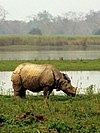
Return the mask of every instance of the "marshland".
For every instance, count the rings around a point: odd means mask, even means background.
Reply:
[[[1,35],[0,38],[0,60],[39,60],[57,60],[62,59],[66,60],[73,59],[96,59],[100,57],[99,51],[100,49],[100,37],[98,36],[83,36],[85,37],[77,36],[68,36],[70,37],[64,36],[49,36],[23,35]]]
[[[14,133],[18,133],[22,132],[29,133],[33,132],[34,133],[50,133],[48,132],[55,133],[94,133],[100,133],[100,88],[99,84],[100,68],[100,53],[99,55],[100,47],[100,36],[91,36],[77,37],[55,36],[49,36],[15,35],[0,35],[0,55],[2,54],[2,57],[0,56],[0,72],[2,76],[0,78],[0,89],[2,90],[0,96],[0,106],[1,104],[0,113],[0,133],[8,133],[6,132]],[[52,93],[49,100],[48,99],[48,104],[44,103],[42,95],[37,94],[36,96],[32,95],[27,95],[26,99],[17,99],[12,95],[10,94],[11,84],[10,77],[12,72],[15,68],[15,67],[24,62],[27,62],[39,64],[51,64],[55,66],[58,70],[63,71],[67,73],[71,79],[73,84],[76,85],[78,81],[78,88],[82,88],[85,81],[89,83],[84,87],[85,91],[85,94],[81,94],[77,93],[76,97],[70,97],[66,95],[55,95]],[[65,53],[63,55],[61,54],[55,58],[55,53],[51,58],[50,54],[46,59],[42,60],[38,58],[33,56],[31,60],[23,55],[25,57],[23,60],[22,56],[18,57],[15,59],[10,57],[16,57],[16,51],[18,56],[20,51],[21,54],[24,50],[24,53],[31,52],[35,53],[37,56],[40,52],[44,51],[43,53],[47,52],[49,54],[50,51],[57,52],[61,52]],[[95,53],[89,56],[87,54],[85,60],[82,55],[80,59],[80,54],[85,52],[89,53],[91,51]],[[80,53],[77,58],[73,59],[74,54],[70,53],[74,51]],[[8,91],[6,95],[2,95],[4,90],[6,85],[8,86]],[[90,75],[86,75],[82,77],[83,72],[89,73]],[[72,58],[63,58],[68,56],[68,51]],[[78,73],[81,73],[78,79]],[[98,91],[95,94],[95,88]],[[44,53],[43,57],[47,56]],[[93,59],[89,58],[93,56]],[[77,72],[73,74],[73,72]],[[7,75],[7,73],[11,73]],[[8,56],[7,54],[8,51]]]

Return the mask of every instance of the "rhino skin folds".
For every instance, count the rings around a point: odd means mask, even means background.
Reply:
[[[71,85],[71,81],[68,76],[67,74],[67,76],[56,69],[53,65],[47,64],[40,65],[36,64],[26,63],[22,63],[24,64],[20,64],[13,72],[11,78],[12,84],[14,91],[14,95],[17,96],[22,97],[20,98],[25,97],[26,91],[27,90],[29,90],[33,92],[38,92],[43,91],[44,94],[44,98],[49,98],[49,96],[53,89],[56,89],[58,91],[62,90],[64,92],[69,95],[75,96],[76,92],[76,88]]]

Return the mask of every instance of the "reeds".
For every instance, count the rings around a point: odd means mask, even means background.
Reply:
[[[84,45],[82,46],[89,45],[100,45],[100,36],[42,36],[26,35],[0,35],[0,46],[16,45],[34,45],[45,46],[45,45],[56,46],[63,45],[61,46],[66,45]]]

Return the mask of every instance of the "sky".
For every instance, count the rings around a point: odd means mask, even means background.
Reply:
[[[77,13],[81,12],[86,13],[87,13],[91,10],[98,11],[100,11],[100,0],[0,0],[0,6],[2,6],[8,13],[6,19],[7,20],[25,20],[29,17],[28,16],[36,15],[36,14],[45,10],[51,14],[51,15],[55,16],[60,15],[60,16],[65,14],[66,13],[70,11],[73,11]]]

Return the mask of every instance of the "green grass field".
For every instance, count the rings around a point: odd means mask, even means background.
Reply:
[[[74,71],[80,71],[84,70],[93,71],[91,70],[96,71],[100,71],[100,59],[96,59],[94,60],[27,60],[29,61],[21,60],[4,60],[6,61],[2,60],[0,62],[0,71],[13,71],[19,64],[27,62],[29,63],[44,64],[51,64],[53,65],[60,70],[71,71],[69,70]]]
[[[96,94],[98,95],[78,95],[74,98],[66,96],[55,96],[51,95],[47,105],[46,103],[45,103],[42,96],[27,96],[26,99],[16,99],[15,97],[11,96],[0,96],[0,107],[1,105],[0,112],[0,133],[23,133],[21,132],[28,133],[100,133],[100,94]]]

